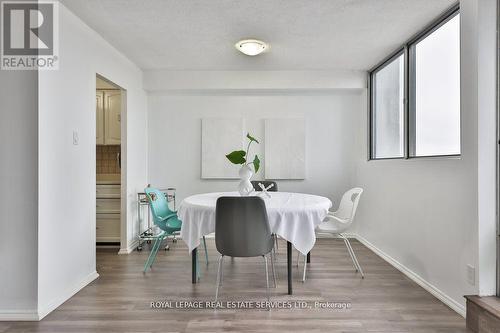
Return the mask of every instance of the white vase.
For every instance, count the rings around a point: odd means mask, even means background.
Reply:
[[[253,191],[253,187],[250,181],[251,177],[253,176],[253,172],[251,168],[247,165],[245,165],[241,167],[239,171],[240,181],[238,186],[238,190],[241,196],[247,196]]]

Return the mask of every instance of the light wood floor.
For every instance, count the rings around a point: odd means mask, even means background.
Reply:
[[[353,241],[353,246],[366,275],[364,281],[355,273],[342,240],[328,239],[319,239],[312,252],[312,258],[306,283],[301,284],[299,273],[294,265],[294,296],[288,296],[286,286],[286,244],[281,242],[278,257],[278,288],[272,291],[272,300],[284,300],[350,302],[351,308],[347,310],[318,309],[242,310],[194,310],[150,309],[151,301],[171,300],[195,300],[210,301],[214,297],[217,254],[212,240],[207,239],[209,245],[210,265],[206,268],[200,251],[201,282],[196,285],[191,285],[191,258],[182,240],[172,246],[169,252],[160,252],[152,271],[142,274],[142,268],[148,254],[147,249],[127,255],[118,255],[113,251],[97,251],[97,269],[100,277],[40,322],[16,322],[0,323],[0,332],[213,332],[217,331],[284,332],[454,332],[465,332],[465,320],[358,242]],[[225,260],[224,283],[220,295],[220,300],[265,300],[265,282],[262,261],[256,259]]]

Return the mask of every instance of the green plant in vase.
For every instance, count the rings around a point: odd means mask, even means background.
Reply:
[[[246,196],[253,192],[253,187],[250,180],[254,172],[257,173],[260,167],[260,159],[256,154],[251,162],[248,161],[250,147],[254,141],[257,145],[260,142],[248,133],[246,137],[249,140],[246,151],[242,150],[237,150],[230,153],[225,156],[232,163],[238,165],[242,165],[239,171],[240,181],[238,186],[238,190],[242,196]],[[253,169],[249,165],[253,165]]]

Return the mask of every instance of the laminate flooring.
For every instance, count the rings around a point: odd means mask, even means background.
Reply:
[[[144,274],[142,270],[149,253],[147,246],[142,252],[135,251],[128,255],[118,255],[115,250],[97,250],[97,271],[101,276],[39,322],[0,322],[0,332],[214,332],[407,332],[444,333],[467,332],[464,319],[357,241],[353,240],[352,245],[365,272],[365,279],[355,272],[343,241],[338,239],[318,239],[314,248],[305,283],[301,282],[302,264],[299,270],[295,265],[296,254],[294,250],[294,295],[287,295],[286,271],[286,242],[280,240],[276,268],[278,279],[277,288],[271,288],[271,301],[283,307],[269,310],[254,308],[266,301],[266,283],[262,258],[227,258],[224,263],[224,278],[218,299],[225,307],[230,300],[231,308],[217,309],[210,308],[194,309],[198,302],[211,302],[214,298],[218,256],[213,239],[207,239],[210,262],[206,266],[202,247],[199,252],[200,282],[194,286],[191,282],[191,257],[185,244],[180,240],[174,244],[169,240],[171,251],[160,251],[151,271]],[[318,308],[316,302],[320,302],[325,308]],[[152,302],[158,307],[153,309]]]

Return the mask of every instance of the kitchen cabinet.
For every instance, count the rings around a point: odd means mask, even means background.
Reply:
[[[99,145],[119,145],[121,142],[121,90],[98,90],[96,96],[96,120],[97,124],[96,135],[96,143]]]
[[[99,145],[104,145],[104,92],[100,91],[97,91],[96,94],[96,144]]]
[[[119,199],[120,197],[120,192],[121,186],[118,184],[97,184],[96,191],[96,197],[99,198],[106,199],[110,198]]]
[[[107,242],[120,242],[121,208],[121,188],[119,184],[97,184],[96,189],[96,243]]]
[[[105,144],[109,145],[114,144],[120,144],[121,140],[121,91],[106,91],[104,94],[104,104],[105,126]]]
[[[96,217],[97,224],[96,225],[96,243],[116,243],[120,242],[120,214],[97,214]]]

